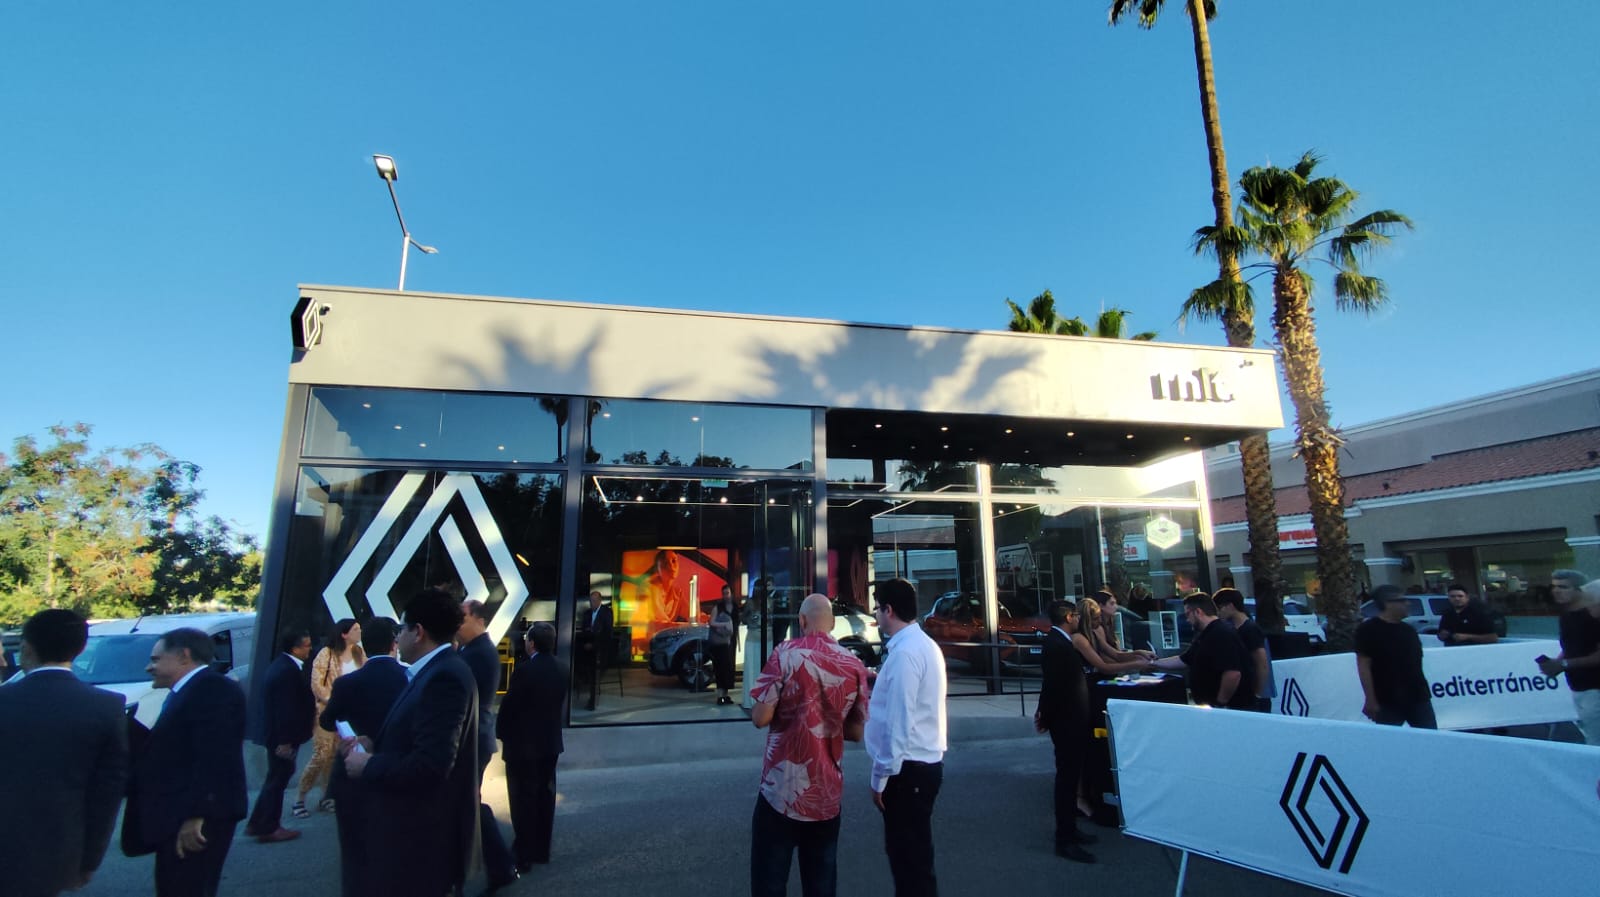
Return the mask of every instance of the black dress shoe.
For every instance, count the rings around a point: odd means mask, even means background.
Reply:
[[[1063,842],[1081,845],[1092,845],[1098,842],[1098,837],[1083,831],[1074,830],[1067,835]]]
[[[1095,856],[1077,844],[1071,843],[1056,845],[1055,852],[1057,856],[1081,863],[1092,864],[1096,862]]]

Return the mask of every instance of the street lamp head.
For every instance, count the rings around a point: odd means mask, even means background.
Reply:
[[[396,180],[398,176],[396,165],[392,157],[380,154],[374,154],[373,159],[378,175],[383,179],[391,182]]]
[[[411,239],[411,244],[426,254],[436,254],[438,251],[436,247],[422,244]]]

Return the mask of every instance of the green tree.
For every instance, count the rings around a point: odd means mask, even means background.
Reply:
[[[1248,560],[1255,577],[1281,585],[1277,516],[1267,437],[1263,434],[1244,438],[1239,444],[1245,499],[1249,548]],[[1233,219],[1230,190],[1207,23],[1216,16],[1215,0],[1183,0],[1191,27],[1209,164],[1215,227],[1227,227]],[[1255,346],[1254,310],[1241,278],[1237,253],[1230,247],[1218,247],[1219,275],[1209,288],[1209,316],[1221,319],[1228,345],[1239,349]],[[1164,6],[1164,0],[1113,0],[1107,16],[1112,27],[1133,15],[1141,28],[1153,28]],[[1269,600],[1257,602],[1261,626],[1273,632],[1282,632],[1281,588],[1274,588]]]
[[[1129,336],[1125,336],[1125,325],[1129,312],[1115,307],[1101,311],[1092,327],[1079,317],[1061,318],[1055,308],[1053,296],[1048,289],[1032,300],[1026,311],[1008,298],[1004,300],[1013,315],[1007,329],[1014,332],[1036,333],[1145,341],[1154,340],[1157,336],[1156,331],[1147,331]]]
[[[1376,248],[1387,245],[1396,230],[1411,227],[1410,220],[1393,209],[1353,217],[1359,194],[1337,178],[1314,176],[1320,158],[1308,151],[1293,168],[1253,167],[1240,176],[1241,202],[1235,226],[1205,226],[1195,233],[1198,250],[1260,255],[1264,261],[1250,266],[1272,274],[1273,326],[1283,361],[1285,381],[1296,411],[1296,446],[1305,468],[1306,485],[1317,543],[1317,566],[1321,587],[1320,608],[1327,614],[1329,646],[1344,650],[1351,645],[1358,614],[1354,572],[1344,511],[1344,491],[1338,455],[1342,441],[1330,421],[1312,304],[1313,280],[1307,267],[1319,261],[1334,269],[1333,293],[1337,309],[1369,313],[1388,303],[1385,282],[1362,271],[1361,262]],[[1191,296],[1191,306],[1208,300]]]
[[[194,487],[199,469],[173,460],[153,444],[91,452],[87,424],[51,427],[52,444],[42,445],[30,435],[14,439],[11,453],[0,456],[0,624],[15,625],[41,609],[67,607],[91,617],[127,616],[140,611],[181,609],[202,597],[246,604],[253,600],[260,559],[250,542],[241,543],[219,519],[200,520],[193,510],[200,494]]]
[[[150,576],[151,588],[139,603],[141,612],[156,614],[187,610],[198,604],[209,603],[238,608],[253,607],[260,583],[261,554],[254,538],[234,532],[231,526],[217,516],[201,517],[196,509],[205,492],[198,488],[199,466],[167,457],[152,470],[152,483],[145,491],[145,503],[149,521],[149,537],[141,550],[155,561]]]

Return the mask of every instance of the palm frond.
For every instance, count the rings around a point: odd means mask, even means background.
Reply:
[[[1342,270],[1336,275],[1334,288],[1336,305],[1342,311],[1356,311],[1368,314],[1388,304],[1387,285],[1381,278],[1362,274],[1353,270]]]
[[[1060,321],[1055,332],[1062,335],[1079,336],[1089,336],[1089,326],[1078,316],[1074,317]]]
[[[1191,240],[1191,247],[1196,255],[1214,256],[1228,250],[1236,258],[1249,250],[1249,232],[1244,228],[1235,224],[1222,227],[1208,225],[1197,229]]]
[[[1157,331],[1144,331],[1131,335],[1128,339],[1135,341],[1154,341],[1158,336]]]
[[[1192,291],[1189,297],[1183,304],[1178,320],[1180,324],[1192,318],[1198,320],[1214,320],[1222,318],[1228,312],[1241,311],[1253,314],[1253,293],[1248,283],[1227,281],[1220,278]]]

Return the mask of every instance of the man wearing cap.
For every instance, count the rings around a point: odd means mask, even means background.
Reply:
[[[1358,671],[1364,695],[1363,714],[1377,723],[1397,726],[1404,723],[1416,728],[1437,729],[1437,724],[1427,680],[1423,672],[1421,641],[1415,630],[1405,620],[1408,610],[1408,601],[1398,585],[1386,584],[1375,588],[1372,599],[1380,609],[1378,615],[1361,623],[1356,629],[1354,638]]]

